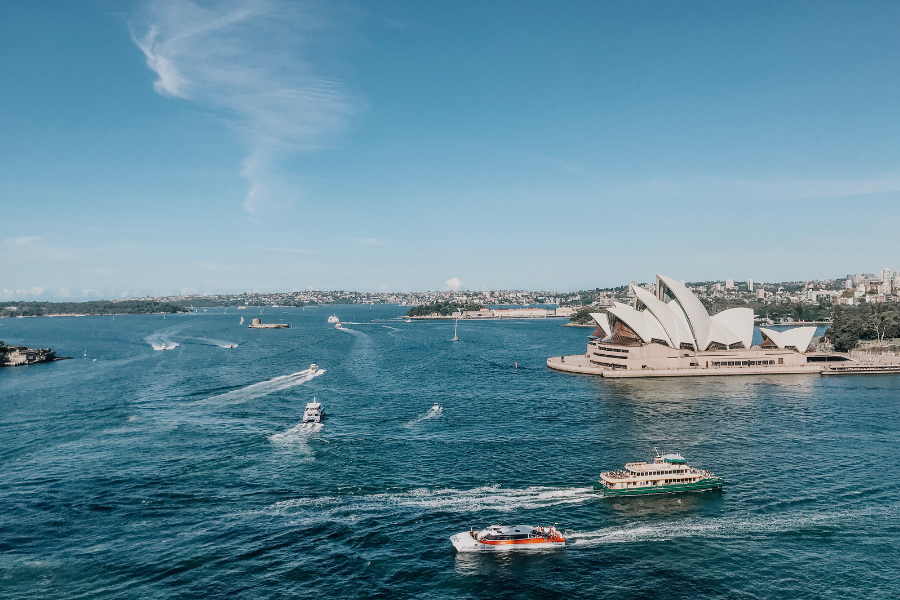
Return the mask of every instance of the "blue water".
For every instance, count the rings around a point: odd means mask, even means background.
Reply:
[[[289,330],[251,330],[237,323],[255,312],[214,309],[194,315],[18,319],[0,320],[0,340],[52,348],[74,360],[0,370],[0,596],[30,598],[356,598],[698,598],[890,598],[900,590],[900,477],[897,473],[899,376],[822,377],[807,375],[615,380],[550,372],[543,363],[548,355],[583,353],[589,329],[561,327],[557,320],[462,322],[454,344],[452,322],[401,322],[397,307],[266,309],[265,320],[291,322]],[[693,465],[711,470],[728,481],[722,492],[611,499],[591,490],[600,472],[649,457],[652,446],[683,453]],[[566,550],[498,555],[456,555],[448,540],[450,534],[495,523],[552,524],[570,532]],[[329,414],[320,430],[297,429],[304,407],[316,395]],[[346,323],[342,332],[325,323],[333,311]],[[324,371],[312,378],[305,370],[313,361]]]

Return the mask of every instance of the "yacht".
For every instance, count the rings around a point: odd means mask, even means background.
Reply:
[[[451,341],[459,341],[459,339],[457,334],[458,328],[458,318],[457,318],[455,323],[454,330],[454,336]]]
[[[330,316],[329,316],[327,320],[328,323],[339,323],[339,319],[334,315]]]
[[[547,527],[534,527],[523,525],[509,526],[493,525],[481,531],[474,531],[474,529],[451,536],[451,542],[458,552],[501,551],[543,549],[564,547],[566,543],[565,537],[553,526]]]
[[[655,446],[652,450],[655,454],[652,463],[644,462],[627,463],[624,470],[613,471],[602,473],[599,482],[594,484],[595,489],[601,490],[608,496],[652,494],[715,489],[721,489],[725,481],[708,471],[687,466],[685,458],[678,454],[669,454],[661,455]]]
[[[320,403],[317,403],[315,397],[312,403],[307,403],[303,418],[302,423],[319,423],[325,416],[325,412]]]

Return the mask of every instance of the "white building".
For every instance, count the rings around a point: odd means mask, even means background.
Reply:
[[[735,280],[733,279],[726,279],[726,281],[725,285],[726,289],[731,289],[736,287],[735,284]]]
[[[605,377],[637,377],[666,375],[737,374],[779,372],[817,372],[820,368],[807,364],[806,353],[816,327],[802,327],[785,332],[761,331],[764,341],[761,346],[751,347],[754,328],[754,314],[751,308],[733,308],[710,316],[700,300],[683,284],[669,277],[657,275],[657,295],[635,285],[630,288],[635,298],[635,307],[616,302],[603,313],[591,313],[597,326],[585,354],[567,357],[555,357],[548,360],[548,367],[565,371],[601,374]]]
[[[753,291],[753,279],[748,279],[748,290],[751,294]]]

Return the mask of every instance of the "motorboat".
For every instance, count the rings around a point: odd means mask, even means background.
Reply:
[[[318,369],[318,368],[317,364],[313,363],[312,363],[309,368],[310,373],[315,373]]]
[[[303,416],[302,423],[320,423],[325,416],[325,412],[320,403],[317,403],[315,397],[313,401],[307,404]]]
[[[339,319],[334,315],[328,317],[327,322],[332,324],[335,323],[339,323]]]
[[[544,527],[534,527],[523,525],[507,526],[493,525],[481,531],[470,530],[450,537],[450,541],[458,552],[475,552],[544,549],[564,547],[566,543],[564,536],[554,526]]]
[[[412,322],[410,318],[408,318],[404,321],[407,323],[411,323]]]
[[[341,323],[340,322],[338,322],[334,324],[336,329],[341,329],[343,328]]]
[[[442,410],[442,408],[436,401],[433,406],[431,410],[436,412]]]

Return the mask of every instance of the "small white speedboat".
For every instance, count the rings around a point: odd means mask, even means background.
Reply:
[[[317,364],[313,363],[312,363],[309,368],[310,373],[315,373],[318,369],[318,368]]]
[[[493,525],[482,531],[468,531],[451,536],[450,541],[458,552],[502,551],[544,549],[564,547],[566,543],[565,537],[553,526],[547,527],[534,527],[522,525],[510,526]]]
[[[302,423],[320,423],[325,416],[325,412],[320,403],[316,402],[315,397],[313,402],[307,404],[302,421]]]
[[[336,330],[337,329],[341,329],[343,328],[341,323],[339,322],[338,321],[335,325]]]
[[[435,412],[442,411],[442,407],[437,403],[434,403],[434,404],[431,410]]]
[[[329,316],[327,320],[328,323],[338,323],[339,321],[339,319],[334,315],[330,316]]]

